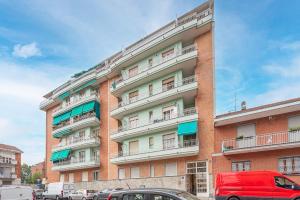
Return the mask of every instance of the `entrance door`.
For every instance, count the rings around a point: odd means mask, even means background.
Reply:
[[[188,162],[186,166],[186,185],[187,191],[199,197],[208,197],[209,195],[209,190],[208,192],[209,184],[208,177],[207,162],[205,161],[197,161],[193,162]]]

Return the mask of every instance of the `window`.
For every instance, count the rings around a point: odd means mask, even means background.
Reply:
[[[293,189],[293,188],[295,184],[295,183],[289,180],[284,177],[276,176],[278,177],[274,177],[276,186],[279,187],[281,187],[287,189]]]
[[[173,56],[174,54],[174,48],[170,49],[166,51],[162,52],[162,56],[163,60],[167,59]]]
[[[296,156],[298,157],[292,157],[280,158],[279,161],[279,171],[284,174],[300,174],[300,156]]]
[[[300,116],[291,116],[293,117],[289,117],[288,120],[288,126],[289,130],[298,130],[296,129],[300,128]]]
[[[255,146],[256,142],[255,140],[256,132],[255,124],[249,124],[247,125],[238,126],[237,129],[237,147],[240,148],[245,148]]]
[[[123,195],[123,200],[144,200],[145,198],[144,194],[127,194]]]
[[[150,194],[150,200],[171,200],[173,199],[167,196],[163,196],[158,194]]]
[[[134,116],[129,118],[130,128],[136,128],[138,125],[138,116]]]
[[[232,172],[245,171],[250,171],[250,163],[252,162],[248,161],[234,161],[236,162],[232,162]]]
[[[171,106],[163,108],[163,119],[166,120],[172,119],[176,117],[176,107],[174,106]]]
[[[95,181],[99,180],[99,171],[94,171],[93,174],[93,180]]]
[[[131,178],[139,178],[140,176],[140,174],[139,167],[134,167],[130,168],[130,174]]]
[[[100,154],[100,153],[98,149],[94,149],[92,153],[92,160],[99,160]]]
[[[176,176],[177,174],[177,163],[175,162],[171,162],[173,163],[166,163],[165,166],[165,176]]]
[[[153,120],[153,111],[149,111],[149,122],[151,123]]]
[[[154,145],[154,138],[153,137],[149,137],[149,149],[153,149]]]
[[[64,174],[60,174],[60,182],[64,182]]]
[[[80,151],[79,154],[79,162],[85,162],[85,151]]]
[[[139,144],[137,140],[135,141],[133,141],[129,142],[129,151],[130,155],[134,155],[138,153],[139,151]]]
[[[150,177],[155,177],[155,169],[153,164],[150,164]]]
[[[137,90],[133,92],[130,92],[129,95],[129,102],[132,103],[137,101],[138,99],[138,91]]]
[[[151,84],[150,83],[148,87],[149,91],[149,96],[152,96],[153,94],[153,85]]]
[[[69,181],[70,183],[74,183],[74,173],[69,173]]]
[[[118,171],[118,178],[121,179],[125,179],[125,169],[123,168],[119,168]]]
[[[82,140],[85,138],[85,130],[81,130],[80,132],[79,130],[79,139]]]
[[[172,77],[167,79],[166,79],[162,81],[162,89],[163,91],[167,91],[173,89],[174,87],[174,77]]]
[[[148,65],[151,67],[153,64],[153,59],[151,58],[149,59],[148,60]]]
[[[88,180],[88,171],[84,171],[83,173],[82,171],[82,180],[83,182],[87,182]]]
[[[138,66],[136,66],[130,69],[129,70],[129,77],[132,77],[137,75],[138,73]]]
[[[171,149],[175,147],[175,134],[173,133],[171,134],[169,134],[163,135],[163,149]]]

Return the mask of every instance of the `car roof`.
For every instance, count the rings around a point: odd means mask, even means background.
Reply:
[[[125,193],[129,192],[127,193],[138,192],[159,192],[171,194],[176,195],[176,194],[184,192],[185,191],[175,189],[161,188],[136,188],[132,189],[125,189],[113,191],[109,191],[109,193],[116,194]]]

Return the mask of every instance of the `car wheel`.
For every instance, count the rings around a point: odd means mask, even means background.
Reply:
[[[241,200],[239,198],[234,196],[235,197],[231,197],[227,199],[229,200]]]

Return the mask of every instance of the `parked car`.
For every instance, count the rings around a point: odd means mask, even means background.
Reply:
[[[199,200],[197,197],[187,192],[179,190],[162,188],[143,188],[139,189],[118,190],[117,190],[105,193],[99,193],[98,195],[98,199],[96,200]]]
[[[69,200],[97,200],[97,191],[93,190],[79,190],[74,192],[69,195]]]
[[[10,185],[12,186],[0,186],[0,200],[34,200],[33,191],[33,190],[31,187],[27,186],[16,186]]]
[[[56,183],[49,183],[47,188],[43,194],[43,199],[54,199],[59,200],[64,199],[68,199],[69,195],[70,194],[74,192],[75,190],[74,184],[68,183],[58,182],[54,182]]]
[[[34,189],[33,192],[34,196],[36,200],[41,199],[43,199],[43,194],[44,190],[42,189]]]
[[[225,173],[218,174],[216,178],[216,187],[215,192],[216,200],[232,200],[255,199],[281,199],[300,200],[300,186],[285,176],[280,173],[276,172],[268,171],[251,171],[247,172]]]

